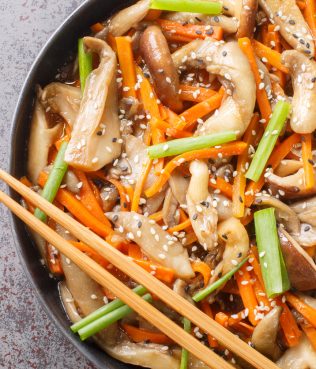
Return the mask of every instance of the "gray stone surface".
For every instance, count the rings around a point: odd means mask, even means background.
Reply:
[[[0,206],[0,369],[88,369],[93,369],[92,365],[57,331],[44,312],[23,272],[18,259],[11,236],[7,210]],[[70,14],[83,0],[0,0],[0,18],[1,22],[0,43],[0,164],[1,168],[7,168],[8,162],[10,123],[20,89],[27,73],[36,55],[50,35],[68,14]]]

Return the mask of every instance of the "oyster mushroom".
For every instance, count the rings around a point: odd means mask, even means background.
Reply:
[[[253,33],[254,33],[256,20],[256,15],[258,7],[258,0],[237,0],[235,3],[235,12],[234,17],[238,19],[238,30],[236,34],[236,38],[248,37],[252,37]]]
[[[84,37],[84,45],[90,50],[99,54],[100,58],[100,62],[99,67],[90,74],[87,80],[85,89],[80,108],[65,155],[65,161],[72,166],[87,171],[94,171],[98,170],[118,157],[121,153],[120,134],[120,122],[118,116],[117,87],[116,84],[116,73],[117,63],[115,54],[111,48],[102,40],[90,37]]]
[[[173,54],[173,59],[177,68],[182,65],[184,60],[186,64],[194,67],[206,69],[212,75],[217,75],[226,90],[227,95],[224,99],[220,108],[209,118],[202,124],[200,124],[196,132],[197,135],[204,135],[226,131],[235,131],[239,137],[242,136],[248,126],[254,111],[256,96],[256,88],[254,79],[248,60],[239,47],[237,42],[231,41],[225,43],[213,42],[210,38],[203,41],[196,40],[186,45]]]
[[[35,105],[30,131],[31,132],[30,137],[28,148],[28,156],[27,169],[28,177],[33,184],[37,184],[38,177],[41,171],[47,166],[48,162],[48,154],[50,148],[60,135],[62,131],[62,124],[60,123],[51,128],[50,129],[49,124],[46,118],[45,112],[43,107],[37,98]]]
[[[186,282],[181,279],[178,279],[174,282],[173,287],[174,292],[175,292],[187,300],[191,303],[194,304],[194,302],[191,297],[186,291],[186,286],[187,286]]]
[[[106,213],[107,217],[111,220],[121,233],[138,244],[146,255],[151,259],[162,265],[173,269],[178,277],[185,279],[193,277],[194,273],[190,264],[187,251],[177,239],[164,230],[158,225],[143,215],[132,212],[118,212],[116,213]]]
[[[292,174],[296,173],[297,171],[303,167],[303,163],[301,161],[295,160],[290,160],[284,159],[286,160],[282,160],[278,167],[275,169],[274,173],[279,176],[281,177],[285,177]]]
[[[170,177],[168,182],[169,182],[170,187],[174,196],[177,200],[180,205],[182,205],[186,204],[186,195],[188,190],[189,184],[189,179],[183,177],[183,176],[179,171],[175,170]]]
[[[295,49],[304,53],[310,57],[314,56],[314,43],[312,34],[295,0],[259,0],[259,4],[273,23],[280,27],[280,33],[289,44]]]
[[[292,287],[293,287],[300,291],[304,291],[311,290],[316,288],[316,265],[312,258],[307,254],[304,250],[291,235],[286,232],[283,228],[279,227],[278,230],[281,248],[284,258],[289,277]]]
[[[304,222],[316,227],[316,197],[311,197],[313,198],[310,198],[295,202],[289,206],[295,211],[295,212],[298,216],[301,222]]]
[[[216,233],[218,218],[217,212],[213,205],[213,199],[208,191],[209,177],[208,165],[202,161],[197,160],[191,162],[190,166],[191,178],[186,198],[187,200],[188,211],[192,226],[200,244],[207,250],[211,251],[217,247],[217,233]]]
[[[155,25],[147,27],[142,36],[140,42],[140,51],[153,79],[159,99],[172,110],[176,112],[183,110],[183,105],[179,93],[179,77],[170,53],[167,41],[160,28]]]
[[[257,350],[270,358],[275,361],[281,356],[281,351],[276,341],[279,328],[279,322],[282,311],[282,309],[280,306],[276,306],[261,320],[254,330],[251,341],[255,348]]]
[[[316,245],[316,229],[309,224],[305,223],[301,223],[300,232],[299,234],[294,234],[292,235],[293,237],[299,244],[300,245],[305,248],[312,247]]]
[[[163,218],[164,222],[168,227],[172,227],[179,223],[179,212],[177,211],[178,207],[178,202],[174,196],[171,189],[169,188],[166,193],[162,210]]]
[[[301,134],[304,133],[312,133],[316,128],[316,110],[311,108],[315,106],[316,98],[316,62],[303,54],[295,50],[287,50],[282,53],[282,61],[289,69],[291,74],[294,93],[292,103],[291,129],[296,132]]]

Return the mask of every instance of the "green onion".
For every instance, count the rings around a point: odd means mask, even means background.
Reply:
[[[246,178],[257,182],[260,178],[276,143],[279,135],[284,125],[289,113],[290,109],[290,104],[284,101],[279,101],[275,107],[271,118],[263,136],[259,144],[253,159],[249,168],[246,174]]]
[[[53,202],[55,198],[63,179],[66,172],[68,168],[68,164],[64,160],[65,153],[67,148],[68,144],[67,142],[63,142],[56,157],[53,167],[49,175],[46,183],[41,194],[41,196],[51,203]],[[47,218],[46,214],[41,210],[37,208],[34,214],[37,218],[46,223]]]
[[[82,328],[87,325],[98,319],[111,312],[125,305],[123,301],[119,299],[116,299],[104,306],[103,306],[78,322],[74,324],[70,327],[73,332],[76,333]],[[137,286],[137,287],[133,289],[133,292],[140,296],[144,295],[147,291],[146,290],[143,286]]]
[[[193,300],[196,302],[199,302],[205,298],[210,294],[216,290],[229,280],[230,280],[233,275],[245,264],[248,259],[248,257],[242,261],[234,268],[211,285],[200,291],[193,296]]]
[[[133,311],[128,305],[124,305],[113,311],[86,325],[82,328],[78,330],[78,333],[81,339],[81,340],[85,340],[90,337],[97,333],[113,324],[133,312]],[[142,297],[146,302],[152,302],[152,296],[149,294],[147,294]]]
[[[82,38],[78,40],[78,55],[79,71],[81,87],[81,90],[84,91],[85,86],[87,77],[91,72],[93,70],[92,63],[92,55],[91,53],[87,53],[85,52],[83,39]]]
[[[188,367],[189,352],[186,349],[182,348],[181,359],[180,369],[187,369]],[[191,323],[187,318],[183,318],[183,321],[184,329],[187,333],[191,333]]]
[[[219,145],[236,140],[237,138],[236,133],[232,131],[224,132],[209,135],[177,139],[173,140],[163,143],[151,146],[148,149],[148,154],[151,159],[155,159],[160,158],[177,155],[190,151],[213,147]]]
[[[281,249],[278,235],[274,208],[268,208],[255,212],[254,217],[255,228],[257,244],[259,253],[260,263],[262,273],[266,291],[268,297],[271,298],[283,293],[290,288],[290,284]]]
[[[204,0],[152,0],[150,8],[155,9],[168,11],[187,12],[207,14],[217,15],[222,12],[222,4],[218,2],[215,2]]]

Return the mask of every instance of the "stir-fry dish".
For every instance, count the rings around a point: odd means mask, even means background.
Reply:
[[[213,319],[284,369],[316,369],[316,175],[316,64],[315,60],[316,6],[314,0],[151,0],[141,0],[115,14],[108,20],[92,25],[90,34],[79,40],[77,52],[72,61],[58,70],[55,81],[46,86],[38,87],[30,133],[27,176],[20,180],[94,232],[137,264],[203,311],[209,319]],[[207,367],[134,312],[108,290],[104,289],[38,235],[34,234],[42,259],[53,277],[58,278],[61,301],[72,324],[71,330],[83,340],[92,337],[103,350],[120,361],[154,369],[205,368]],[[250,367],[211,336],[204,333],[134,281],[25,200],[24,205],[40,219],[145,299],[237,368]]]

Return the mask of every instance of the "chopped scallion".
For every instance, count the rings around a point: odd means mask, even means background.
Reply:
[[[181,359],[180,369],[187,369],[188,367],[189,352],[186,349],[182,348]],[[183,323],[185,332],[190,333],[191,333],[191,323],[187,318],[183,318]]]
[[[87,78],[93,69],[92,64],[92,55],[91,53],[87,53],[85,52],[83,39],[79,39],[78,44],[78,55],[79,71],[81,87],[82,93],[84,90]]]
[[[219,2],[215,2],[204,0],[151,0],[151,9],[155,9],[168,11],[187,12],[207,14],[216,15],[220,14],[222,11],[222,4]]]
[[[255,229],[261,269],[266,291],[268,297],[272,298],[285,292],[290,288],[290,284],[281,249],[278,235],[274,208],[268,208],[255,212],[254,217]]]
[[[210,135],[201,136],[185,138],[177,139],[173,140],[163,143],[151,146],[148,149],[148,154],[151,159],[155,159],[160,158],[177,155],[190,151],[213,147],[219,145],[233,141],[237,139],[236,133],[231,131],[223,132]]]
[[[250,166],[246,174],[246,178],[256,182],[259,180],[262,174],[275,145],[285,123],[289,113],[290,109],[290,103],[283,101],[279,101],[275,107],[271,118],[257,149]]]
[[[248,257],[247,257],[234,268],[211,285],[200,291],[193,296],[193,300],[196,302],[200,302],[201,301],[213,292],[215,291],[225,283],[232,278],[233,275],[245,264],[248,259]]]

